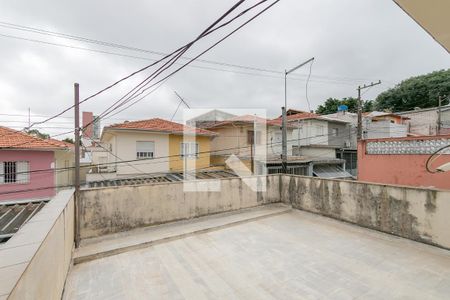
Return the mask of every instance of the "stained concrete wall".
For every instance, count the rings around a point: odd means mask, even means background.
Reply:
[[[74,205],[73,190],[65,190],[60,192],[42,209],[21,228],[9,241],[0,246],[0,299],[61,299],[66,277],[71,263],[74,240]]]
[[[389,185],[372,184],[363,182],[323,179],[291,175],[282,175],[280,195],[283,202],[290,204],[295,208],[324,215],[373,229],[393,234],[410,239],[435,245],[450,249],[450,191],[417,188]]]
[[[254,192],[239,178],[228,178],[219,180],[220,192],[186,192],[182,182],[146,185],[89,189],[81,192],[81,238],[88,238],[127,230],[139,227],[192,218],[217,213],[282,201],[296,208],[320,214],[356,224],[365,227],[450,249],[450,195],[450,191],[348,181],[289,175],[275,175],[258,178],[267,182],[267,192]],[[199,180],[194,183],[200,185],[210,181]]]
[[[80,235],[82,239],[124,231],[139,227],[192,218],[211,214],[246,208],[280,201],[279,186],[279,175],[263,177],[256,177],[260,182],[265,181],[267,192],[255,192],[239,178],[231,178],[221,179],[217,181],[221,192],[192,192],[184,191],[184,186],[182,182],[165,183],[148,185],[113,187],[81,190],[80,201],[81,214],[80,221]],[[198,187],[206,183],[212,183],[211,180],[199,180],[191,182]]]

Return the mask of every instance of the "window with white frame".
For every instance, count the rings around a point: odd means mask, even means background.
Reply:
[[[317,125],[317,135],[320,136],[324,135],[324,126],[322,125]]]
[[[19,184],[29,183],[30,179],[29,168],[29,161],[5,161],[0,163],[0,184],[21,183]]]
[[[332,128],[332,136],[337,137],[338,135],[338,128]]]
[[[199,153],[199,147],[198,143],[190,142],[186,143],[181,143],[180,146],[180,156],[183,157],[197,158]]]
[[[137,159],[143,159],[152,158],[154,157],[154,153],[155,145],[153,141],[137,141],[136,144],[136,155]]]

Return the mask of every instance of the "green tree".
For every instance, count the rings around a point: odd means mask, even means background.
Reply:
[[[38,129],[33,129],[26,131],[28,134],[33,136],[36,137],[43,139],[47,139],[50,138],[50,135],[45,133],[41,133]]]
[[[438,106],[438,96],[450,95],[450,69],[442,70],[419,76],[409,78],[396,85],[395,87],[387,90],[378,95],[375,102],[375,108],[378,110],[389,110],[394,112],[412,110],[416,107],[425,108]],[[441,103],[445,105],[449,103],[448,97]]]
[[[348,98],[339,99],[335,98],[328,98],[321,106],[320,104],[316,110],[317,115],[318,114],[324,115],[329,114],[336,113],[340,105],[345,105],[348,107],[348,111],[351,112],[356,113],[357,111],[357,99],[352,97],[348,97]],[[372,111],[373,103],[373,101],[369,100],[367,101],[362,101],[363,109],[363,111]]]
[[[69,143],[74,144],[74,140],[71,138],[66,138],[61,141]]]

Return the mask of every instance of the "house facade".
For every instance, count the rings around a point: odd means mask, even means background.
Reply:
[[[227,167],[226,160],[232,155],[236,155],[247,169],[255,171],[256,162],[262,163],[268,159],[277,161],[281,165],[281,150],[282,146],[281,142],[282,136],[281,125],[280,121],[269,120],[251,115],[244,115],[231,118],[208,127],[208,129],[217,133],[217,137],[212,141],[211,148],[213,152],[211,156],[211,161],[213,165],[218,166]],[[287,140],[292,139],[292,133],[293,129],[289,127],[287,133]],[[292,156],[292,147],[288,147],[288,156]]]
[[[151,174],[183,171],[186,162],[189,162],[189,169],[204,169],[210,167],[210,149],[211,141],[216,134],[207,130],[190,127],[162,119],[153,119],[116,124],[104,128],[95,152],[92,152],[92,161],[95,166],[87,176],[87,181],[93,181],[146,175]],[[99,147],[104,150],[98,152]]]
[[[401,112],[397,112],[396,114],[406,118],[405,123],[408,127],[408,132],[414,135],[431,135],[446,134],[450,134],[450,105],[447,105],[440,108],[436,107],[423,109],[418,109],[410,111]]]
[[[356,164],[352,164],[352,157],[349,157],[349,164],[346,163],[346,156],[338,157],[343,151],[351,151],[356,158],[356,141],[353,149],[352,144],[353,134],[351,123],[347,121],[318,115],[313,113],[304,112],[290,109],[287,118],[288,123],[293,129],[292,138],[289,142],[292,151],[292,155],[298,162],[307,161],[308,165],[305,175],[313,176],[324,176],[325,173],[334,173],[341,177],[351,177],[350,173],[356,175]],[[280,116],[277,120],[281,120]]]
[[[73,184],[73,177],[74,155],[72,145],[53,139],[42,139],[5,127],[0,127],[0,201],[12,201],[30,199],[45,199],[54,196],[59,189],[67,188]]]

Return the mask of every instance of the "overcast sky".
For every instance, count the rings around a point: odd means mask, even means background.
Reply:
[[[356,96],[356,86],[380,79],[384,83],[367,91],[364,99],[373,99],[381,92],[408,77],[450,67],[449,54],[391,0],[281,0],[278,4],[205,55],[203,59],[264,69],[282,71],[310,58],[315,57],[308,89],[310,108],[314,109],[328,98]],[[16,1],[0,2],[0,21],[161,52],[170,52],[191,40],[229,8],[235,1],[178,0],[106,1]],[[73,104],[73,82],[80,82],[82,99],[111,83],[151,62],[142,58],[157,59],[158,55],[113,48],[0,27],[0,34],[140,57],[134,58],[43,44],[0,36],[0,100],[1,114],[27,115],[29,107],[32,115],[52,115]],[[175,90],[194,108],[267,108],[269,117],[279,115],[284,99],[284,85],[282,75],[213,64],[194,62],[195,67],[186,68],[172,77],[155,92],[134,106],[103,123],[158,117],[170,119],[178,104]],[[80,110],[100,113],[148,74],[146,72],[83,104]],[[288,82],[288,107],[307,110],[305,82],[310,66],[304,66]],[[61,118],[42,126],[44,131],[53,134],[68,130],[73,114],[73,110]],[[194,56],[235,27],[227,27],[194,46],[185,56]],[[27,125],[27,116],[0,116],[0,124],[18,128]],[[183,117],[179,112],[174,119],[179,120]],[[42,119],[34,116],[31,121]],[[249,5],[257,1],[248,0]]]

